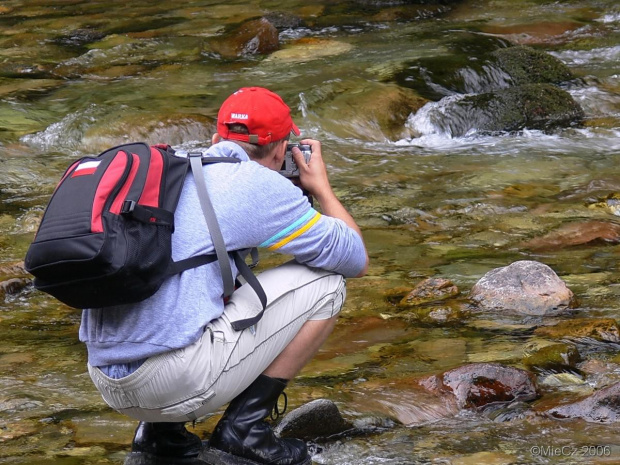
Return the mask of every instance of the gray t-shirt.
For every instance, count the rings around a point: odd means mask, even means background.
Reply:
[[[347,277],[359,275],[365,264],[365,248],[359,235],[341,220],[322,215],[312,208],[306,197],[289,180],[251,160],[239,146],[231,142],[221,142],[210,147],[206,154],[210,156],[232,156],[242,159],[241,163],[224,163],[203,166],[203,172],[216,215],[228,250],[260,247],[294,256],[298,262],[339,273]],[[214,263],[187,270],[168,279],[154,295],[139,303],[101,309],[88,309],[83,311],[79,337],[87,346],[89,363],[94,366],[128,363],[190,345],[200,337],[205,326],[224,312],[223,286],[218,263]],[[172,257],[176,260],[215,252],[200,205],[193,177],[190,172],[186,179],[175,215],[175,231],[172,237]],[[237,269],[231,259],[231,267],[235,273]]]

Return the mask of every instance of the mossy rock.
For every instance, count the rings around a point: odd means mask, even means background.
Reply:
[[[500,68],[509,75],[515,85],[519,85],[539,83],[557,84],[574,79],[574,76],[568,67],[558,59],[548,53],[526,46],[515,46],[496,50],[491,54],[497,61]]]
[[[512,46],[502,39],[485,37],[481,38],[464,37],[461,44],[448,44],[450,52],[439,56],[423,57],[407,64],[404,70],[396,73],[394,77],[399,84],[405,87],[413,87],[423,96],[432,100],[437,100],[453,93],[463,94],[482,93],[528,84],[559,84],[576,78],[563,62],[549,53],[526,46]]]
[[[488,132],[515,131],[525,129],[549,130],[558,127],[566,127],[580,124],[584,117],[583,109],[573,99],[569,93],[549,84],[528,84],[520,86],[476,95],[469,95],[455,102],[453,108],[447,113],[444,121],[448,131],[453,136],[461,136],[472,130]]]
[[[526,355],[523,360],[524,365],[531,369],[540,371],[547,370],[553,371],[562,369],[568,367],[574,367],[581,359],[580,355],[576,346],[572,344],[564,343],[559,343],[543,347],[535,352]]]
[[[447,49],[446,53],[419,58],[404,64],[402,69],[394,73],[391,77],[401,86],[415,89],[421,96],[436,101],[447,95],[477,93],[486,92],[511,86],[507,76],[498,76],[501,72],[494,63],[497,59],[490,57],[489,52],[509,45],[504,39],[476,34],[467,34],[463,33],[444,44]]]

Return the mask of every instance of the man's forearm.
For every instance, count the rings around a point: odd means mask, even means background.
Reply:
[[[328,216],[340,219],[353,229],[362,237],[362,234],[360,229],[352,217],[344,207],[331,189],[329,189],[315,196],[321,208],[322,213]]]
[[[330,188],[316,194],[315,197],[321,208],[322,213],[331,217],[337,218],[343,221],[358,234],[363,242],[363,237],[359,227],[353,218],[348,212]],[[369,259],[366,251],[366,263],[362,271],[358,276],[362,276],[366,274],[368,267]]]

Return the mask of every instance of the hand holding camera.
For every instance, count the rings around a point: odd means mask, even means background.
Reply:
[[[291,149],[293,159],[297,166],[299,174],[296,180],[302,189],[317,199],[320,203],[322,198],[333,194],[327,175],[327,169],[322,157],[321,144],[318,140],[304,139],[300,141],[302,146],[309,146],[311,155],[308,161],[305,154],[297,147],[293,146]]]
[[[292,149],[296,147],[300,150],[304,158],[304,161],[306,165],[310,162],[311,156],[311,146],[306,144],[302,144],[288,143],[285,155],[281,169],[280,168],[279,173],[285,177],[290,178],[294,178],[299,177],[299,168],[293,157]]]

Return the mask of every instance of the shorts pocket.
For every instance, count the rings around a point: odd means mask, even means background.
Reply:
[[[183,417],[187,420],[192,421],[198,418],[193,413],[205,404],[215,396],[215,392],[211,390],[205,390],[205,391],[195,396],[183,401],[170,406],[163,407],[160,411],[161,415],[165,417],[174,418]]]

